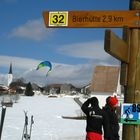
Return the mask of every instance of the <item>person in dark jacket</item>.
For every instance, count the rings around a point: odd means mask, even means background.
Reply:
[[[86,121],[87,125],[86,126],[86,132],[87,132],[86,136],[86,140],[102,140],[102,128],[103,126],[104,133],[104,137],[105,139],[103,140],[108,140],[110,134],[108,130],[109,130],[109,121],[105,112],[99,107],[99,103],[97,98],[96,97],[92,97],[85,101],[81,107],[82,110],[86,115],[87,116]]]
[[[109,96],[108,98],[107,96],[106,103],[105,107],[103,107],[103,110],[106,112],[109,119],[110,129],[110,139],[108,140],[119,140],[119,127],[118,118],[116,113],[116,109],[118,102],[118,100],[115,95],[114,97]]]

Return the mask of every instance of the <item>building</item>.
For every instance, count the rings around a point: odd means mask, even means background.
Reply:
[[[80,92],[80,88],[77,88],[71,84],[51,84],[47,86],[46,87],[45,91],[49,94],[60,94],[71,95],[76,94]]]
[[[91,91],[100,92],[111,92],[111,93],[116,91],[117,86],[118,82],[119,74],[119,67],[113,66],[96,66],[96,67],[93,74],[92,82],[91,87]]]
[[[8,94],[10,92],[15,92],[15,90],[14,89],[10,89],[9,86],[10,84],[13,80],[12,68],[12,64],[10,64],[9,71],[7,78],[7,85],[0,85],[0,94]]]
[[[63,94],[70,95],[77,94],[80,90],[71,84],[62,84],[61,86],[60,93]]]
[[[47,93],[50,94],[60,94],[60,92],[61,84],[51,84],[47,86],[46,89]]]
[[[120,96],[122,95],[121,91],[121,87],[119,82],[119,78],[120,70],[119,66],[96,66],[94,70],[92,80],[90,89],[91,91],[92,96],[96,96],[99,100],[99,101],[103,101],[101,102],[100,103],[100,107],[104,106],[106,101],[106,99],[108,96],[117,95],[115,96]]]
[[[13,79],[12,67],[12,63],[10,63],[9,73],[8,73],[7,86],[10,87],[8,86],[12,83]]]
[[[8,92],[8,87],[0,84],[0,95],[5,94],[9,93]]]

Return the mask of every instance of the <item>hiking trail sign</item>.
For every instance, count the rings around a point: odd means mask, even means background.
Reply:
[[[126,11],[47,11],[43,12],[44,21],[46,26],[47,27],[51,28],[51,27],[55,28],[53,27],[75,28],[119,28],[124,27],[135,28],[139,28],[140,26],[140,10],[128,10]]]
[[[121,114],[121,118],[120,122],[126,124],[140,124],[140,104],[134,104],[124,103],[123,105],[122,103]]]
[[[140,37],[139,33],[140,25],[140,1],[138,0],[130,0],[129,6],[130,10],[112,11],[51,11],[47,11],[43,12],[43,16],[45,24],[47,28],[123,28],[123,38],[121,39],[111,31],[106,31],[105,36],[105,51],[116,58],[120,60],[121,60],[121,71],[122,75],[120,76],[122,85],[125,85],[125,88],[124,101],[131,104],[123,104],[122,112],[123,112],[121,120],[122,123],[127,124],[131,124],[129,125],[123,125],[123,140],[136,140],[140,139],[140,134],[139,136],[140,129],[140,125],[132,125],[135,124],[140,124],[140,93],[140,85],[140,64],[139,66],[140,60],[139,58],[140,54]]]

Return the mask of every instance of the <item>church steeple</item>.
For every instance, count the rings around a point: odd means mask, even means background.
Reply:
[[[7,78],[8,82],[8,84],[7,82],[8,86],[9,86],[13,80],[12,67],[12,63],[10,63],[10,66],[8,76],[8,80]]]
[[[9,73],[7,74],[12,74],[12,63],[10,63]]]

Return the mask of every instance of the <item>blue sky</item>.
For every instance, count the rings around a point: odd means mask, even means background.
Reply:
[[[129,0],[105,0],[107,1],[99,0],[58,0],[0,0],[0,10],[1,8],[0,16],[1,20],[0,21],[0,83],[6,83],[6,79],[7,73],[9,69],[10,61],[13,65],[13,74],[14,78],[18,78],[23,77],[28,81],[34,82],[38,84],[43,85],[50,83],[73,83],[79,85],[85,85],[91,81],[94,68],[97,65],[118,65],[118,61],[112,57],[104,51],[104,28],[80,28],[76,29],[72,28],[59,28],[55,29],[53,28],[49,29],[45,27],[42,12],[47,10],[48,11],[57,11],[64,10],[62,11],[87,10],[129,10]],[[47,70],[45,69],[39,71],[35,71],[36,66],[42,61],[49,60],[53,65],[53,69],[50,75],[46,78],[45,75]],[[117,34],[121,36],[122,29],[110,29]]]

